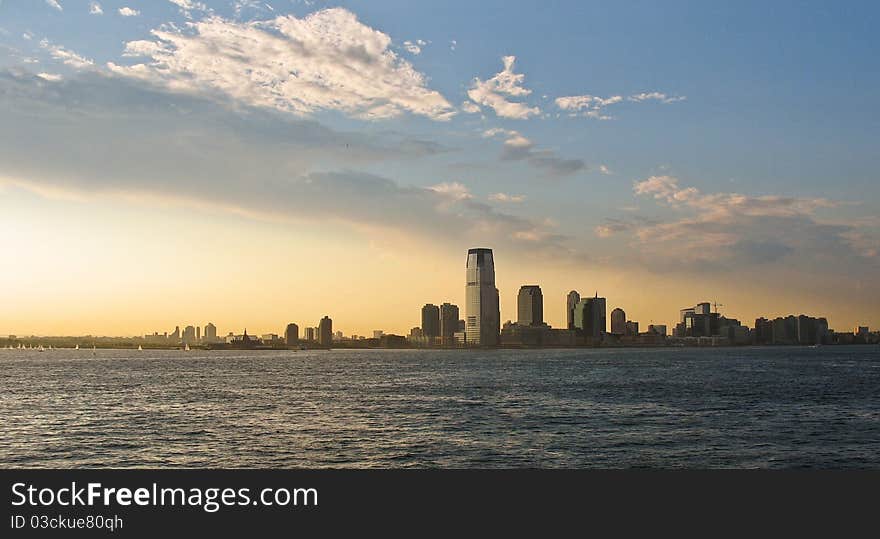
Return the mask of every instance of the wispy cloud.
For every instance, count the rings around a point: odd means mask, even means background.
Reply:
[[[488,195],[488,199],[492,201],[506,203],[520,203],[526,200],[526,195],[513,195],[499,192]]]
[[[119,14],[124,17],[132,17],[140,15],[140,11],[126,6],[118,9]]]
[[[356,117],[367,119],[389,118],[407,112],[439,120],[449,119],[456,111],[441,94],[428,88],[425,77],[390,48],[391,40],[389,36],[358,21],[354,14],[342,8],[320,10],[301,19],[291,16],[281,16],[271,20],[240,23],[213,17],[192,23],[188,32],[171,29],[153,30],[155,40],[130,42],[125,49],[127,54],[140,53],[149,61],[128,66],[109,64],[110,69],[117,74],[138,79],[176,91],[229,98],[246,105],[273,109],[305,116],[319,110],[337,110]]]
[[[578,116],[600,120],[611,120],[615,118],[607,113],[607,108],[627,101],[635,103],[641,103],[649,101],[655,101],[665,104],[669,104],[685,100],[685,96],[672,96],[659,92],[649,92],[636,94],[626,97],[622,95],[614,95],[607,97],[601,97],[587,94],[583,95],[557,97],[554,101],[559,109],[568,112],[570,116]]]
[[[483,138],[489,138],[500,137],[504,139],[503,150],[500,159],[508,161],[525,161],[535,167],[544,171],[547,175],[555,177],[567,176],[586,169],[586,163],[579,159],[565,159],[560,157],[552,150],[536,148],[534,143],[517,131],[500,128],[492,128],[483,132]]]
[[[59,11],[63,11],[63,7],[62,6],[58,0],[45,0],[45,3],[49,6]]]
[[[89,13],[93,15],[100,15],[104,13],[102,7],[100,3],[96,1],[92,1],[89,5]]]
[[[524,75],[514,73],[515,56],[506,56],[502,58],[503,70],[489,79],[484,81],[478,78],[474,79],[467,93],[471,101],[478,105],[490,108],[500,117],[514,119],[526,119],[533,116],[537,116],[542,111],[537,107],[531,107],[522,102],[509,100],[510,97],[517,98],[528,96],[532,91],[523,86]]]
[[[40,47],[48,51],[50,55],[53,59],[58,60],[71,67],[78,69],[84,69],[94,66],[94,61],[84,57],[59,45],[54,44],[47,39],[40,40]]]

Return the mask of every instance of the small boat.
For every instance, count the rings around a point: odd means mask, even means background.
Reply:
[[[190,351],[190,348],[188,344],[185,344],[184,352],[185,351]]]
[[[80,348],[79,344],[78,343],[75,347],[75,350],[79,350]]]
[[[141,345],[138,346],[138,351],[143,351],[143,349]]]

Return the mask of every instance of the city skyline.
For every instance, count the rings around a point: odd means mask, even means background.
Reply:
[[[645,333],[639,332],[639,320],[630,320],[621,304],[609,311],[607,299],[596,291],[594,297],[582,296],[575,290],[570,290],[564,299],[563,325],[555,328],[544,320],[544,300],[541,286],[537,284],[521,285],[517,294],[515,316],[505,321],[499,309],[499,292],[495,285],[494,251],[489,248],[470,248],[467,253],[465,287],[466,305],[465,318],[461,319],[458,305],[445,302],[439,306],[426,302],[420,309],[420,325],[413,327],[405,338],[412,344],[423,346],[461,346],[492,347],[504,344],[515,344],[562,346],[604,343],[608,337],[618,344],[621,337],[649,336],[645,344],[659,344],[653,337],[723,337],[731,344],[772,344],[821,343],[833,333],[846,334],[849,330],[831,327],[827,317],[816,318],[803,313],[772,316],[756,315],[753,329],[736,318],[723,315],[719,309],[723,304],[705,301],[679,310],[679,323],[670,325],[651,320]],[[332,317],[323,315],[316,326],[304,325],[301,337],[298,323],[288,322],[280,333],[247,332],[246,326],[241,334],[230,331],[223,337],[213,322],[205,323],[203,334],[201,325],[176,326],[173,332],[155,332],[135,336],[148,343],[169,345],[188,344],[254,343],[295,345],[300,342],[313,342],[326,347],[342,340],[368,339],[367,335],[333,330]],[[384,335],[402,339],[406,333],[372,329],[373,339],[379,339]],[[853,334],[868,334],[870,326],[859,324],[853,328]]]
[[[556,328],[567,327],[566,296],[573,288],[589,299],[597,293],[632,320],[675,327],[680,309],[705,301],[724,303],[724,315],[750,323],[756,316],[823,315],[835,330],[880,325],[880,194],[876,95],[880,87],[875,55],[880,7],[857,3],[845,8],[819,3],[663,4],[526,3],[292,2],[281,3],[130,1],[126,17],[108,3],[99,14],[85,1],[0,1],[0,236],[3,240],[1,332],[23,335],[135,335],[209,319],[220,328],[280,334],[292,319],[306,330],[327,314],[345,332],[370,336],[375,328],[405,336],[425,303],[468,306],[460,275],[462,248],[491,245],[498,259],[499,323],[516,319],[519,286],[538,283],[545,301],[543,321]]]

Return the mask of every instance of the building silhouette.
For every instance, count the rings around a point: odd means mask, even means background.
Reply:
[[[310,342],[315,340],[315,328],[313,327],[307,327],[305,328],[304,329],[304,340]]]
[[[299,343],[299,328],[297,324],[293,323],[289,323],[286,327],[284,335],[285,343],[287,345],[293,345]]]
[[[580,299],[580,295],[577,291],[573,290],[568,293],[566,303],[566,320],[567,324],[566,329],[570,330],[575,329],[574,320],[574,315],[575,309]]]
[[[182,342],[189,344],[193,344],[197,342],[196,335],[196,331],[194,326],[189,325],[184,328],[182,338]]]
[[[523,285],[519,291],[517,301],[518,312],[517,323],[522,326],[540,326],[544,325],[543,316],[543,297],[541,289],[538,285]]]
[[[620,308],[615,308],[611,313],[610,317],[611,319],[611,329],[610,333],[616,335],[625,335],[627,332],[627,325],[626,314],[624,310]]]
[[[332,320],[328,316],[324,316],[319,322],[318,331],[318,342],[323,346],[332,346]]]
[[[478,346],[495,346],[499,344],[500,332],[500,310],[498,290],[495,286],[495,270],[492,250],[485,248],[473,248],[468,251],[466,270],[466,340],[468,344]]]
[[[582,299],[576,304],[574,315],[574,322],[575,328],[581,330],[586,338],[595,343],[600,342],[607,329],[606,316],[606,299],[601,297],[597,293],[595,297]]]
[[[450,346],[456,343],[454,337],[459,328],[459,306],[448,303],[443,303],[440,307],[440,330],[441,344],[445,346]]]
[[[204,340],[207,342],[217,342],[217,329],[214,324],[209,322],[205,325],[204,332]]]
[[[425,304],[421,310],[421,325],[423,338],[426,339],[428,344],[434,344],[439,337],[441,332],[441,327],[440,308],[432,304]]]

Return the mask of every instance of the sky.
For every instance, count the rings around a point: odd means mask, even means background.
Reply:
[[[869,2],[477,2],[378,2],[154,0],[150,1],[0,0],[0,280],[3,292],[0,335],[136,335],[213,322],[220,332],[281,333],[288,321],[312,327],[326,314],[344,334],[405,333],[419,324],[422,304],[464,303],[466,249],[493,247],[503,320],[516,319],[516,292],[524,283],[542,286],[546,322],[562,327],[567,291],[603,296],[642,324],[675,324],[679,309],[704,301],[718,302],[720,312],[751,326],[757,316],[824,315],[838,332],[860,325],[880,326],[880,159],[879,6]]]

